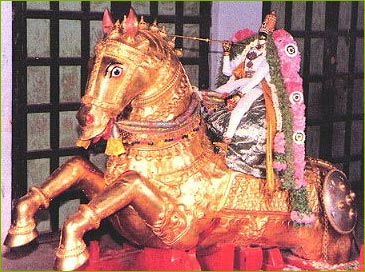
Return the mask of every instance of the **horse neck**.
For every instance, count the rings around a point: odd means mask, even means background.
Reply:
[[[172,62],[168,65],[163,65],[158,71],[156,79],[144,92],[144,93],[135,98],[132,102],[132,110],[129,117],[130,120],[167,121],[172,120],[186,111],[189,105],[190,97],[192,94],[192,87],[181,63],[177,61],[176,62]]]
[[[142,144],[144,149],[161,149],[168,148],[172,143],[181,142],[191,137],[200,138],[202,137],[201,129],[203,128],[200,112],[200,98],[193,90],[185,71],[180,62],[176,65],[168,66],[160,74],[156,81],[158,85],[154,84],[144,94],[137,97],[131,102],[131,111],[127,117],[117,122],[117,126],[122,133],[124,141],[129,144],[131,148],[139,148]]]

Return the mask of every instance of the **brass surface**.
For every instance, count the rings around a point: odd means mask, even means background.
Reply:
[[[7,237],[3,243],[11,247],[17,247],[28,243],[34,240],[38,236],[38,232],[36,229],[36,223],[34,219],[34,215],[40,207],[48,208],[49,202],[45,200],[45,196],[44,195],[39,188],[32,187],[27,195],[23,196],[18,202],[16,206],[15,213],[16,220],[14,224],[10,228]]]
[[[46,208],[51,200],[72,186],[79,186],[91,201],[87,204],[80,205],[80,210],[64,222],[60,244],[57,250],[55,268],[63,270],[75,270],[87,260],[88,254],[83,238],[86,231],[97,228],[103,218],[109,218],[118,232],[133,243],[149,247],[186,249],[211,246],[218,242],[246,245],[257,244],[286,247],[303,257],[318,260],[322,258],[320,250],[323,244],[324,225],[320,191],[325,174],[334,167],[324,161],[309,159],[305,174],[307,182],[309,204],[317,216],[315,223],[308,227],[295,227],[290,219],[290,205],[287,192],[277,188],[269,198],[264,192],[266,181],[227,169],[223,155],[214,153],[214,148],[206,133],[206,127],[200,115],[199,101],[173,48],[163,32],[157,31],[154,23],[149,30],[143,23],[143,28],[138,30],[132,13],[128,29],[123,28],[124,23],[116,22],[107,36],[98,42],[93,66],[78,115],[81,130],[80,143],[87,147],[89,143],[101,138],[116,137],[125,144],[125,153],[109,156],[104,174],[85,159],[76,156],[60,167],[42,184],[22,198],[16,208],[15,219],[5,242],[10,247],[25,244],[36,237],[34,215],[40,206]],[[346,259],[351,245],[351,236],[340,234],[330,228],[328,232],[328,262],[334,262]],[[344,201],[350,202],[353,196],[350,191]],[[349,210],[350,218],[355,211]],[[115,126],[119,132],[115,134]]]
[[[323,198],[325,211],[329,221],[334,229],[338,232],[343,234],[347,234],[352,232],[355,226],[356,222],[357,216],[353,202],[355,196],[348,186],[347,179],[344,173],[336,169],[332,169],[326,176],[324,180],[323,189]]]

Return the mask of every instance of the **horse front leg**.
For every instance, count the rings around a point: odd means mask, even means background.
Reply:
[[[87,204],[80,205],[79,211],[66,220],[63,226],[61,239],[59,247],[56,252],[56,257],[55,268],[59,270],[73,270],[85,263],[89,256],[83,236],[86,232],[92,229],[98,228],[101,220],[113,214],[128,205],[132,205],[142,218],[145,220],[146,224],[153,225],[159,218],[164,209],[163,201],[153,189],[152,186],[148,186],[148,180],[144,178],[136,172],[132,171],[127,171],[114,183],[106,188],[106,189],[95,197]]]
[[[35,186],[30,188],[29,192],[21,198],[19,200],[15,208],[15,217],[6,237],[4,244],[10,247],[15,247],[27,244],[36,238],[38,234],[34,217],[39,208],[48,208],[51,200],[74,185],[79,185],[89,199],[104,189],[104,184],[103,173],[87,160],[81,157],[74,157],[69,160],[50,175],[43,184],[38,187]]]

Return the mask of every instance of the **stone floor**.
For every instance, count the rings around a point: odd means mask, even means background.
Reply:
[[[33,243],[30,245],[19,248],[11,251],[7,249],[3,254],[2,259],[2,271],[9,270],[53,270],[54,255],[54,251],[57,246],[57,241],[52,243],[47,243],[39,244]]]
[[[12,249],[4,248],[3,251],[1,263],[2,265],[0,271],[27,270],[54,270],[53,267],[55,256],[55,251],[58,246],[58,241],[53,242],[40,242],[42,243],[33,242],[28,245],[17,248]],[[120,243],[115,241],[110,235],[106,234],[101,236],[100,243],[101,249],[115,249],[122,246]]]
[[[58,242],[39,243],[33,242],[26,246],[21,247],[14,249],[3,248],[2,252],[1,265],[1,271],[28,270],[53,270],[54,256],[55,250],[58,246]],[[108,234],[102,234],[100,241],[100,246],[102,250],[106,248],[109,249],[115,249],[121,246],[120,241],[117,241]],[[359,218],[356,230],[356,239],[358,244],[364,244],[364,238],[363,234],[364,230],[364,219],[362,215]]]

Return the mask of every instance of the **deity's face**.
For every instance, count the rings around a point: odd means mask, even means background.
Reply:
[[[263,57],[265,57],[264,50],[265,52],[266,38],[265,40],[261,39],[257,39],[257,40],[254,46],[251,45],[249,50],[247,54],[246,55],[246,61],[253,61],[258,58]]]

